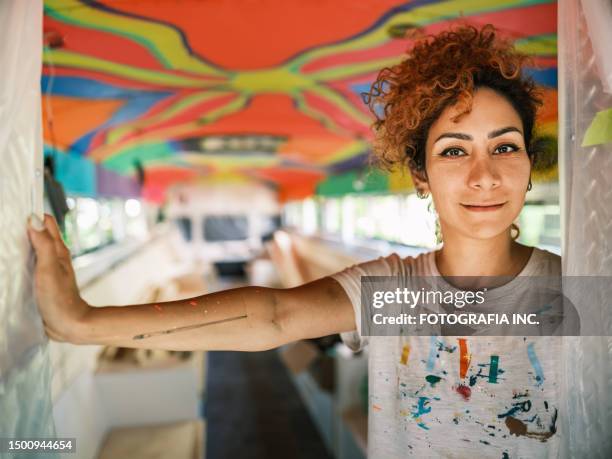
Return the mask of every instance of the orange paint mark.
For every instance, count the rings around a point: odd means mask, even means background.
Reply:
[[[66,149],[86,133],[91,131],[105,122],[118,110],[124,105],[125,101],[108,99],[101,100],[83,99],[59,96],[45,96],[43,106],[43,129],[45,141],[49,143],[55,142],[59,148]],[[53,117],[53,133],[51,132],[48,118],[49,114],[47,108],[51,110]]]
[[[471,361],[471,356],[468,352],[466,339],[458,339],[459,343],[460,353],[460,378],[465,378],[468,369]]]
[[[163,310],[157,303],[156,305],[155,303],[154,308],[160,312],[164,311]]]
[[[198,306],[197,302],[195,301],[190,301],[189,304],[193,306]]]
[[[407,365],[408,360],[410,352],[410,346],[408,345],[404,345],[402,351],[400,362],[404,365]]]
[[[373,407],[372,408],[376,411],[381,411],[382,409],[381,407],[375,404],[371,406]]]

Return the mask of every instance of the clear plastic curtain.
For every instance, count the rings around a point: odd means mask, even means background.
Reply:
[[[0,169],[0,437],[8,438],[29,437],[53,437],[55,433],[50,392],[51,378],[46,338],[34,300],[32,288],[33,258],[26,232],[27,216],[33,212],[42,215],[42,150],[40,85],[42,42],[42,0],[2,0],[0,4]],[[14,457],[29,457],[26,453]],[[55,457],[46,452],[44,457]],[[10,453],[1,457],[12,457]]]
[[[563,213],[563,270],[565,276],[612,276],[612,142],[612,124],[609,119],[612,106],[612,94],[606,92],[612,79],[612,53],[610,49],[612,25],[612,3],[608,0],[561,0],[559,4],[559,65],[560,139],[559,145],[561,196]],[[612,458],[612,340],[609,336],[565,337],[563,351],[565,415],[560,417],[563,436],[565,442],[564,457]],[[584,291],[578,289],[566,290],[565,295],[577,306],[582,322],[595,322],[610,335],[612,328],[612,281],[606,287]]]

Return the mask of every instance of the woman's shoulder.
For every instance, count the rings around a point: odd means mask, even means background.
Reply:
[[[560,256],[547,250],[541,249],[537,247],[533,247],[533,252],[528,264],[529,268],[530,268],[526,274],[530,275],[551,276],[560,276],[562,271],[561,258]]]
[[[396,252],[353,265],[336,274],[332,277],[337,277],[348,276],[358,278],[362,276],[392,276],[431,275],[431,270],[432,262],[435,266],[435,261],[433,261],[434,252],[427,252],[416,254],[412,256],[401,256]]]
[[[412,255],[404,256],[394,252],[386,256],[382,256],[376,259],[366,263],[371,267],[376,267],[378,271],[384,271],[387,275],[416,276],[427,276],[435,274],[435,251],[423,251]]]

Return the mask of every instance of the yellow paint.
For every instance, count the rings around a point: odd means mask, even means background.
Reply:
[[[312,79],[300,74],[292,72],[285,67],[242,72],[238,74],[231,80],[230,84],[232,88],[247,93],[292,93],[315,86],[315,84]]]
[[[407,365],[408,360],[410,352],[410,346],[408,345],[404,345],[403,348],[400,362],[401,362],[402,365]]]

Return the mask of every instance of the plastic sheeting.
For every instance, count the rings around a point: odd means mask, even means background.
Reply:
[[[2,71],[0,92],[0,234],[0,436],[12,438],[27,437],[53,437],[55,433],[50,392],[50,372],[46,337],[34,300],[32,286],[33,258],[26,232],[27,216],[34,211],[42,217],[42,144],[40,102],[40,88],[42,33],[42,2],[38,0],[8,0],[0,2],[0,67]],[[19,454],[14,457],[27,458],[29,454]],[[46,452],[44,457],[55,457]],[[13,457],[8,453],[1,457]]]
[[[560,162],[563,218],[563,272],[569,276],[612,276],[612,143],[581,147],[585,133],[598,112],[612,107],[612,97],[604,92],[601,70],[610,66],[598,65],[593,49],[608,49],[605,59],[610,60],[609,43],[592,43],[603,35],[589,33],[593,24],[584,16],[580,0],[568,0],[559,3],[559,33],[560,117]],[[612,338],[608,336],[568,337],[564,339],[563,361],[565,368],[564,394],[566,415],[560,417],[565,446],[563,452],[565,457],[611,458],[612,453]],[[582,321],[596,321],[603,327],[612,330],[612,310],[609,306],[612,295],[612,282],[606,288],[587,291],[565,291],[566,295],[578,309]],[[586,0],[591,11],[606,11],[606,0]]]

